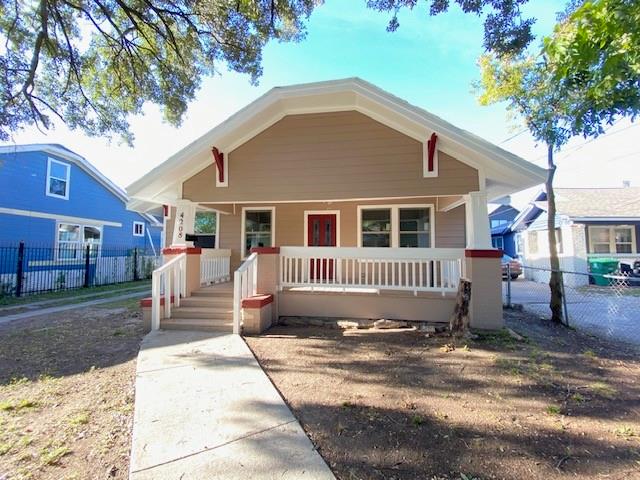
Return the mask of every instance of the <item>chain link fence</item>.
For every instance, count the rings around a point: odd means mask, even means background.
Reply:
[[[160,257],[149,251],[135,247],[121,246],[106,246],[91,244],[69,244],[54,246],[40,246],[30,245],[21,242],[17,244],[0,246],[0,296],[19,296],[85,287],[90,287],[149,279],[153,271],[160,263]]]
[[[640,345],[640,277],[617,274],[584,273],[560,270],[563,290],[563,320],[566,325],[586,331],[594,335]],[[550,294],[549,281],[552,270],[546,268],[530,267],[522,265],[522,274],[515,279],[511,278],[510,272],[503,276],[503,302],[506,307],[514,306],[544,318],[550,318]]]

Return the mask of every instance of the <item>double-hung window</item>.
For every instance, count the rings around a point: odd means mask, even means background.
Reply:
[[[267,208],[243,208],[243,222],[242,227],[243,235],[243,251],[245,256],[249,254],[252,247],[270,247],[274,246],[275,228],[274,230],[275,218],[275,209],[271,207]]]
[[[359,206],[359,242],[362,247],[391,247],[428,248],[432,246],[432,206],[406,206],[398,205],[396,206]]]
[[[633,226],[588,226],[589,240],[589,253],[600,254],[632,254],[636,253],[635,244],[635,232]]]
[[[145,232],[145,226],[144,222],[133,221],[133,236],[141,237],[144,236]]]
[[[75,260],[84,258],[88,246],[91,257],[98,257],[102,240],[102,231],[100,227],[96,226],[71,224],[67,223],[58,223],[57,228],[57,260]]]
[[[53,159],[49,157],[47,167],[46,194],[53,197],[64,199],[69,199],[70,168],[70,165]]]

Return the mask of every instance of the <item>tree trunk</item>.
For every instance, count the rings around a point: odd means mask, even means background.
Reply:
[[[562,280],[561,275],[557,247],[556,227],[555,222],[556,213],[555,196],[553,188],[553,181],[556,169],[554,162],[553,151],[553,146],[548,144],[548,171],[546,183],[546,188],[548,207],[547,211],[548,215],[547,224],[551,274],[549,284],[551,296],[550,300],[551,320],[557,323],[562,323],[563,319],[562,306],[562,289],[561,284]]]
[[[463,336],[469,325],[469,310],[471,295],[471,281],[461,277],[459,284],[454,311],[450,317],[449,323],[450,325],[450,331],[453,336]]]

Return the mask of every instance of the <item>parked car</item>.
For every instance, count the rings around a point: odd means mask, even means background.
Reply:
[[[517,279],[522,273],[522,267],[521,263],[517,260],[513,258],[508,255],[504,254],[502,257],[501,265],[502,271],[502,277],[506,278],[509,273],[512,280]]]

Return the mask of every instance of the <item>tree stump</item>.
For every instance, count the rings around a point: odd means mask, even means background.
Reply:
[[[471,280],[460,278],[459,286],[456,297],[456,302],[454,310],[449,321],[450,331],[453,336],[462,336],[468,328],[469,324],[469,308],[471,296]]]

